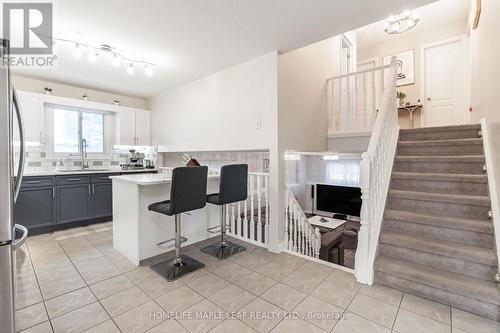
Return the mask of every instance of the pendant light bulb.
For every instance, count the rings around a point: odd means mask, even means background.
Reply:
[[[75,43],[74,49],[73,49],[72,53],[73,57],[78,59],[81,58],[82,54],[81,50],[80,45],[79,43]]]
[[[135,71],[133,63],[130,63],[128,67],[127,68],[127,72],[129,75],[133,75]]]
[[[154,75],[154,71],[147,63],[145,66],[145,72],[146,76],[151,77]]]
[[[112,65],[115,67],[119,67],[121,63],[120,64],[120,59],[118,55],[115,52],[113,56]]]

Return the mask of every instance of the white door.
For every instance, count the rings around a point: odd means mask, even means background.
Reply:
[[[146,146],[151,145],[151,115],[150,111],[136,109],[136,145],[142,146]]]
[[[436,126],[443,126],[465,124],[471,122],[466,103],[466,68],[464,40],[457,40],[424,48],[424,77],[425,97],[424,101],[425,105],[425,123],[427,127]]]

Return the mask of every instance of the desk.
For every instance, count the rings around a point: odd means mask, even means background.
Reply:
[[[348,221],[336,219],[317,215],[308,219],[309,223],[315,226],[327,228],[332,230],[337,228],[341,226],[347,222]],[[322,219],[326,220],[327,221],[322,221]]]
[[[410,128],[412,128],[414,127],[413,118],[414,120],[413,114],[414,112],[419,110],[421,109],[423,105],[421,104],[416,104],[414,105],[400,106],[399,105],[398,110],[406,110],[409,114],[409,122]]]

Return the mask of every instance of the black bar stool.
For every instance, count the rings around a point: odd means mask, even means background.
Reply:
[[[204,264],[188,256],[180,254],[181,243],[188,240],[181,236],[181,213],[187,212],[205,207],[207,194],[207,176],[208,168],[205,166],[197,167],[180,167],[173,169],[171,183],[170,200],[154,203],[148,206],[148,210],[163,214],[169,216],[175,215],[175,238],[159,243],[159,245],[175,240],[175,259],[164,261],[151,266],[153,270],[164,277],[169,281],[173,281],[182,276],[205,266]]]
[[[219,193],[211,194],[207,195],[207,202],[213,204],[221,206],[221,239],[220,243],[212,244],[201,249],[204,252],[220,259],[223,259],[245,250],[246,248],[237,244],[232,243],[225,240],[226,228],[226,223],[225,219],[226,213],[226,204],[242,201],[247,199],[248,168],[248,164],[235,164],[222,166],[220,174],[220,178]]]

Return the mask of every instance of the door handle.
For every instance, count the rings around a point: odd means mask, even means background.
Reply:
[[[70,178],[66,180],[69,182],[74,182],[79,181],[82,179],[78,178]]]
[[[17,173],[16,182],[14,186],[14,202],[16,202],[20,189],[24,171],[25,157],[25,140],[24,125],[22,115],[20,108],[20,105],[17,93],[15,89],[13,89],[13,103],[16,113],[18,121],[19,132],[20,140],[20,155],[18,169]]]

